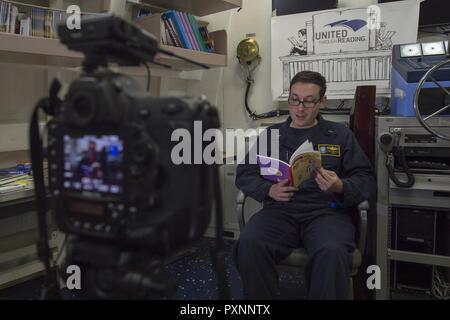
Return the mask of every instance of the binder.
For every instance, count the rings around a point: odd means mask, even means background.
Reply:
[[[198,45],[196,40],[193,34],[192,28],[189,21],[187,20],[187,16],[185,13],[181,12],[177,12],[177,13],[181,20],[191,47],[193,50],[200,51],[199,45]]]
[[[182,48],[183,46],[178,36],[174,26],[168,16],[164,13],[161,17],[164,23],[165,27],[168,32],[171,39],[174,44],[174,46]]]
[[[171,11],[166,12],[168,18],[171,22],[174,27],[177,34],[180,40],[181,44],[183,48],[190,48],[186,37],[182,28],[181,23],[178,18],[177,19],[176,12],[173,10],[169,10]]]
[[[200,47],[200,50],[206,52],[208,52],[202,36],[201,35],[199,30],[199,26],[195,18],[191,13],[187,13],[188,18],[191,23],[192,28],[194,32],[194,34]]]

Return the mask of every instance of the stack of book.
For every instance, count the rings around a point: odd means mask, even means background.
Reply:
[[[57,38],[57,28],[60,23],[65,23],[67,19],[68,15],[65,11],[32,6],[28,5],[16,5],[10,2],[1,0],[0,3],[0,32],[3,32],[28,36],[32,36],[50,38]],[[82,14],[82,18],[92,14]]]
[[[162,26],[162,43],[168,45],[199,51],[208,52],[214,52],[214,47],[212,39],[210,37],[206,26],[200,26],[194,17],[191,13],[179,12],[174,10],[170,10],[162,14],[161,20]]]
[[[26,190],[33,189],[34,184],[33,183],[33,177],[27,174],[16,174],[18,175],[14,175],[2,176],[0,179],[0,194],[14,192],[22,190]]]

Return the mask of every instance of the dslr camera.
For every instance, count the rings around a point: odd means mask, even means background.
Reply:
[[[72,83],[63,101],[56,96],[60,86],[54,81],[49,97],[41,100],[37,107],[52,116],[47,125],[47,138],[48,186],[43,183],[42,159],[32,126],[30,132],[31,148],[37,198],[41,200],[39,213],[41,232],[39,254],[48,268],[47,290],[55,285],[54,266],[50,263],[44,221],[46,205],[41,196],[49,193],[51,210],[57,227],[67,235],[65,261],[61,266],[63,275],[67,266],[76,265],[81,268],[83,296],[90,298],[170,298],[176,286],[163,272],[165,261],[177,252],[200,238],[209,224],[214,197],[219,195],[217,167],[204,164],[173,164],[171,157],[171,150],[177,142],[171,140],[172,132],[180,127],[194,134],[194,121],[201,121],[203,130],[220,127],[218,112],[206,99],[153,97],[141,90],[139,84],[128,76],[111,71],[108,67],[109,62],[134,66],[153,61],[154,57],[160,51],[156,38],[119,17],[110,15],[82,20],[81,30],[69,30],[64,26],[59,27],[59,39],[70,49],[83,52],[85,56],[82,75]]]

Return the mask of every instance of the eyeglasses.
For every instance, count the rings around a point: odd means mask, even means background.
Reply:
[[[294,106],[298,106],[302,103],[305,108],[312,108],[322,99],[320,98],[316,100],[303,100],[303,101],[299,99],[295,96],[290,96],[288,99],[288,104]]]

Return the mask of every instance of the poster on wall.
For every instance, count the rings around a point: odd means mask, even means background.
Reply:
[[[290,80],[298,71],[309,70],[320,72],[327,80],[327,98],[332,99],[348,99],[354,97],[356,86],[361,85],[377,85],[377,96],[390,96],[390,85],[392,48],[393,44],[408,43],[415,43],[417,38],[420,1],[416,0],[408,0],[361,7],[350,7],[281,16],[272,18],[272,93],[274,100],[288,100]]]

